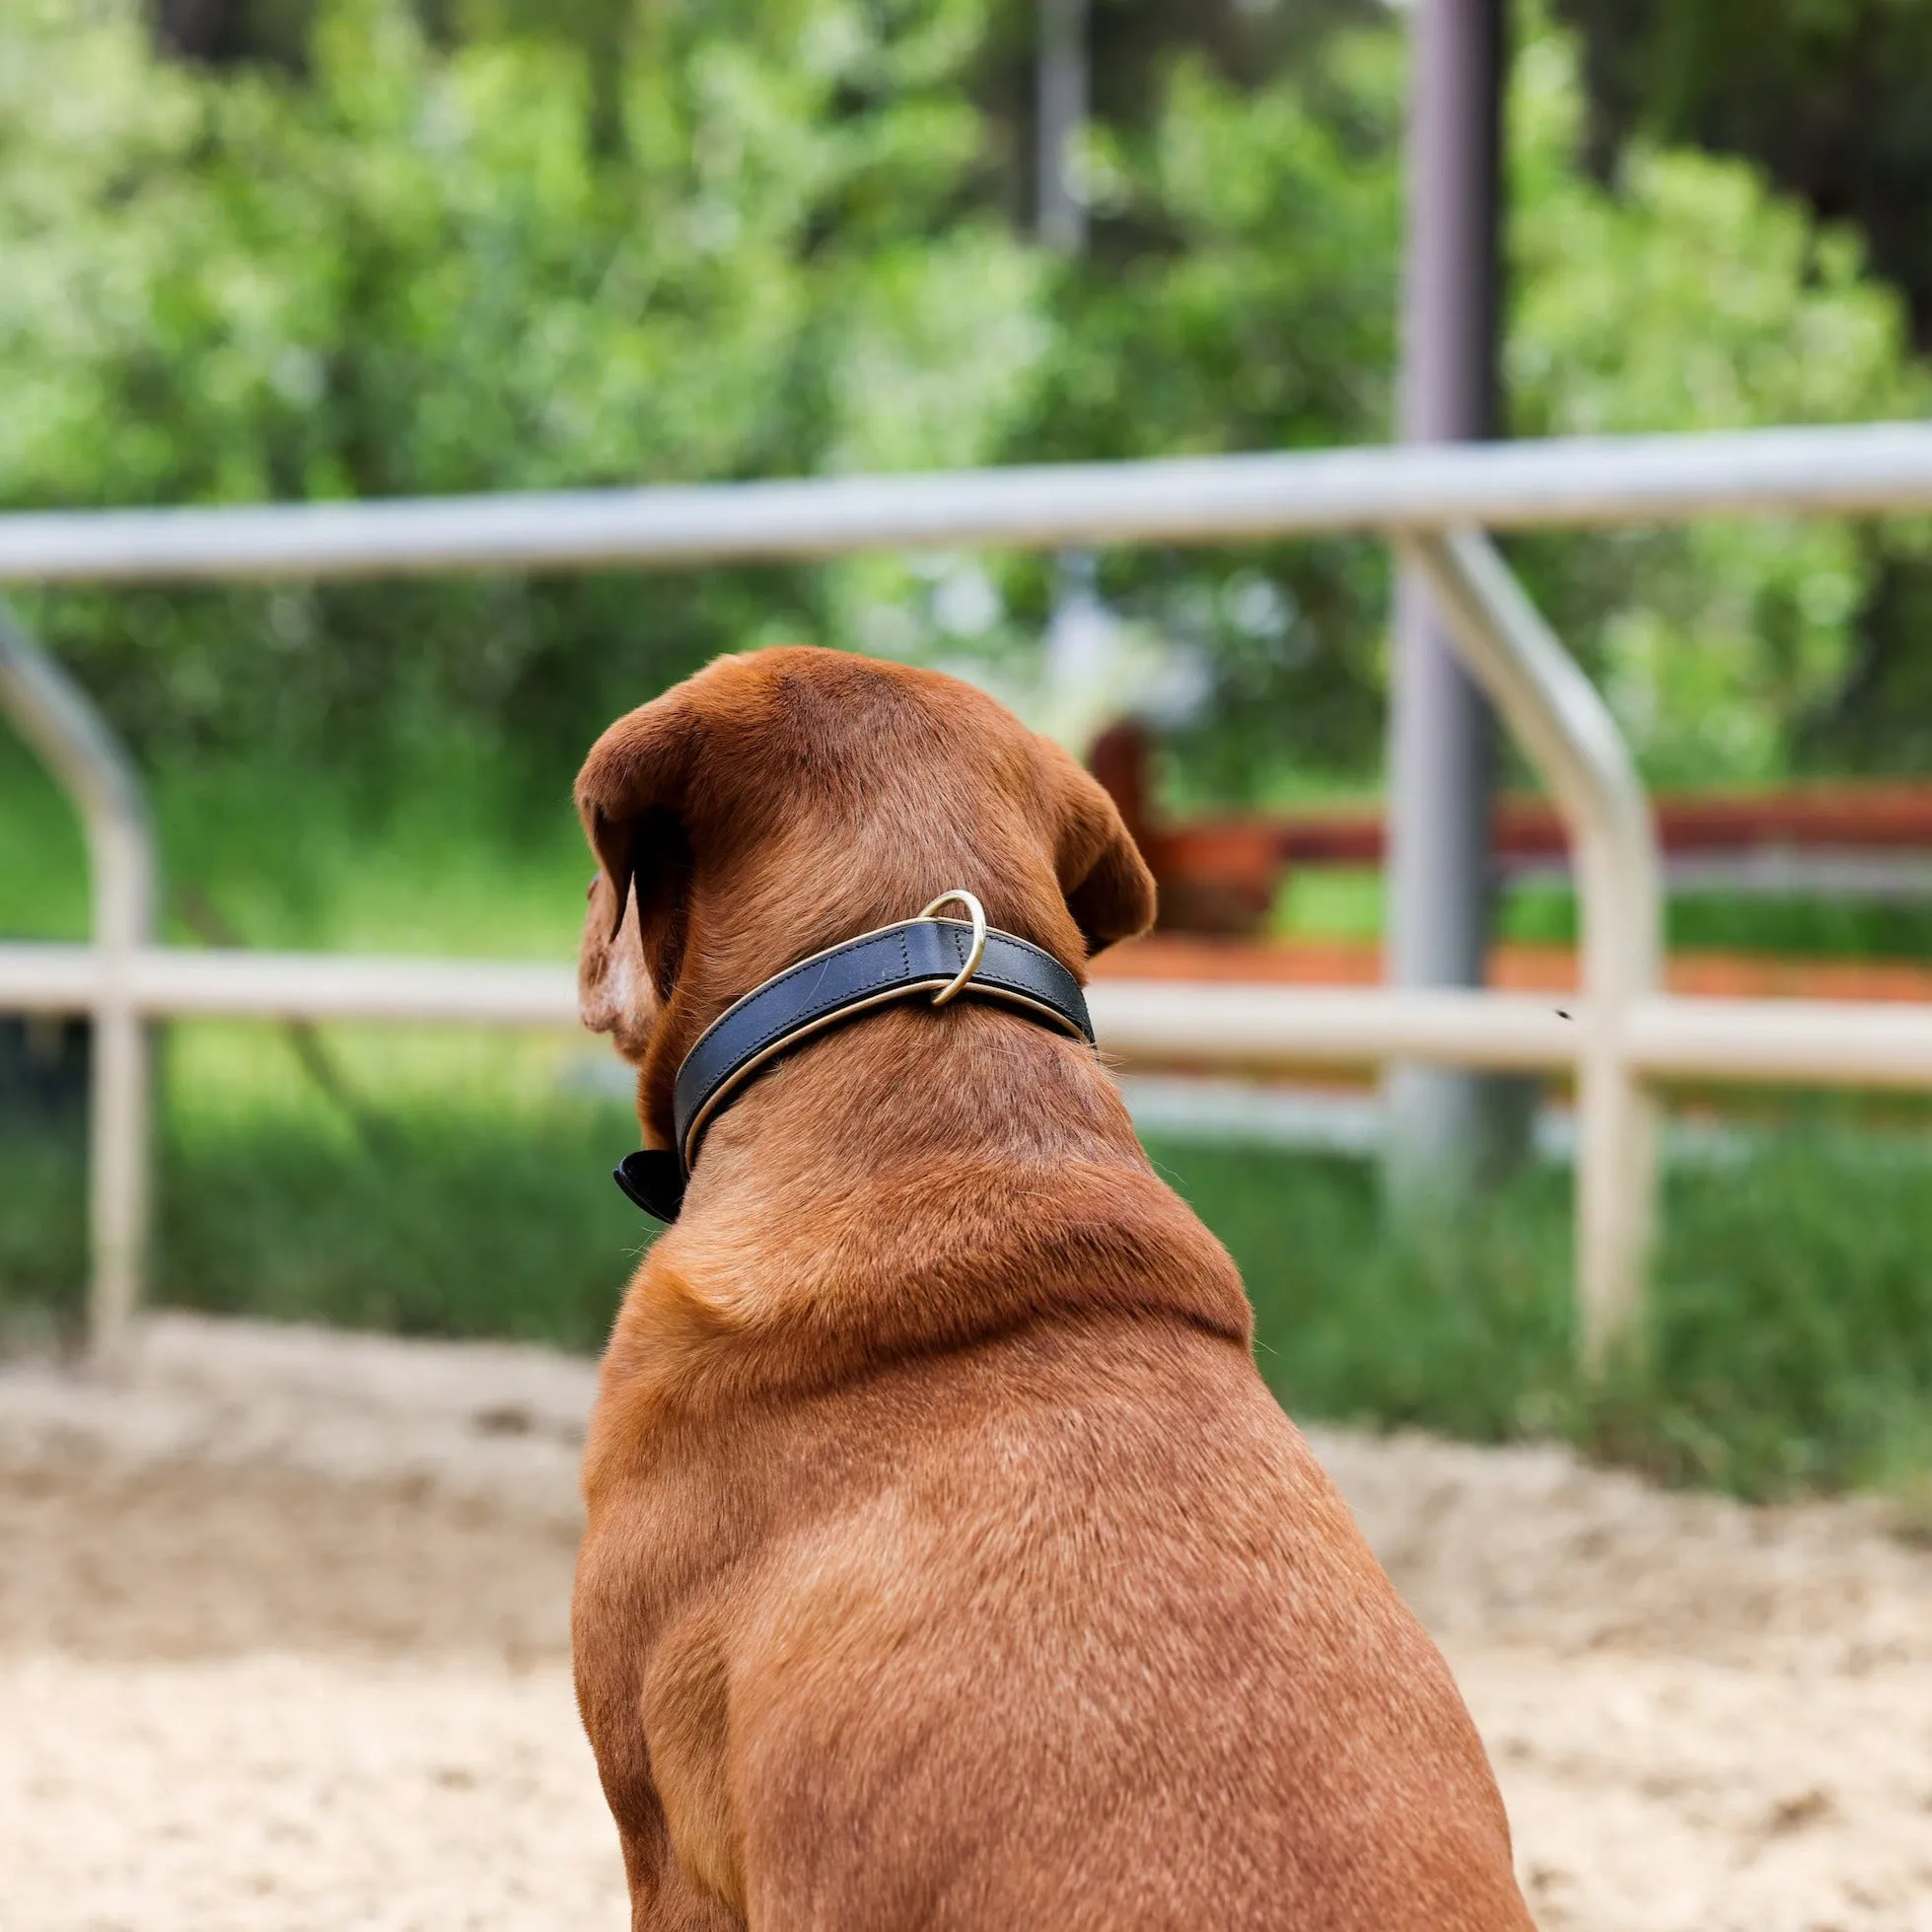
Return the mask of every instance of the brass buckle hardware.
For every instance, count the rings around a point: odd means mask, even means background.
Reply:
[[[965,890],[952,890],[935,898],[917,915],[921,920],[933,917],[941,906],[954,902],[962,903],[967,910],[972,930],[972,941],[965,965],[953,980],[934,995],[931,1003],[936,1008],[945,1006],[961,992],[978,969],[986,948],[988,926],[985,911],[977,897]]]

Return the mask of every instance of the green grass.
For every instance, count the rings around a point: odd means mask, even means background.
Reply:
[[[1674,949],[1772,953],[1807,958],[1932,959],[1932,905],[1776,895],[1751,896],[1675,894],[1666,905],[1667,943]],[[1379,869],[1312,866],[1292,872],[1284,884],[1269,924],[1280,936],[1359,942],[1380,942],[1385,923],[1384,881]],[[1503,941],[1570,945],[1577,941],[1578,913],[1574,893],[1558,885],[1521,885],[1507,891],[1498,909],[1496,931]]]
[[[1369,1165],[1247,1145],[1157,1139],[1149,1151],[1240,1262],[1257,1311],[1257,1357],[1271,1385],[1297,1415],[1434,1429],[1475,1441],[1553,1435],[1663,1477],[1763,1498],[1892,1482],[1932,1466],[1932,1150],[1922,1138],[1874,1134],[1819,1119],[1775,1135],[1743,1164],[1672,1175],[1648,1356],[1590,1391],[1572,1371],[1568,1177],[1550,1170],[1528,1172],[1477,1211],[1404,1239],[1389,1229]],[[326,1035],[339,1091],[323,1093],[267,1029],[176,1028],[165,1058],[157,1297],[178,1306],[429,1334],[499,1335],[596,1349],[649,1229],[608,1180],[634,1133],[625,1106],[583,1090],[581,1052],[552,1040],[367,1033]],[[83,1262],[78,1152],[70,1133],[0,1148],[0,1324],[33,1341],[77,1324]]]
[[[619,1292],[651,1227],[619,1195],[608,1175],[637,1133],[627,1106],[572,1087],[584,1049],[551,1037],[334,1030],[321,1037],[337,1088],[321,1092],[278,1035],[240,1027],[177,1028],[167,1057],[159,1296],[189,1307],[425,1334],[499,1335],[590,1350],[601,1346]]]
[[[41,1346],[60,1335],[72,1337],[78,1324],[80,1288],[86,1264],[82,1163],[78,1134],[68,1129],[28,1131],[11,1121],[0,1133],[0,1354],[23,1344]]]
[[[212,1126],[171,1138],[162,1177],[160,1300],[209,1311],[420,1334],[512,1337],[591,1352],[601,1347],[624,1281],[644,1243],[647,1224],[615,1191],[608,1171],[635,1140],[623,1122],[560,1105],[529,1113],[512,1133],[477,1109],[419,1107],[387,1116],[378,1156],[339,1136],[317,1135],[284,1120]]]
[[[1383,935],[1385,915],[1383,875],[1379,869],[1348,867],[1313,867],[1292,869],[1281,889],[1269,924],[1282,937],[1357,942],[1379,942]]]
[[[168,762],[147,774],[162,860],[164,932],[173,943],[205,943],[197,919],[208,905],[243,944],[261,948],[362,951],[453,957],[567,958],[574,954],[592,863],[565,790],[526,799],[509,792],[483,747],[455,742],[422,750],[408,786],[399,789],[357,774],[292,770],[240,760]],[[78,940],[88,931],[88,877],[84,844],[68,806],[24,750],[0,728],[0,937]]]
[[[582,1055],[551,1038],[330,1032],[321,1038],[340,1087],[319,1089],[275,1031],[195,1025],[174,1029],[164,1044],[154,1294],[159,1302],[195,1309],[426,1334],[516,1337],[590,1351],[601,1346],[622,1286],[651,1226],[617,1194],[608,1171],[635,1142],[635,1126],[623,1103],[578,1092],[568,1078]],[[0,1320],[30,1337],[78,1331],[84,1259],[81,1168],[76,1135],[16,1133],[0,1149],[0,1170],[23,1184],[0,1189]]]
[[[0,725],[0,937],[62,940],[84,938],[88,919],[88,876],[85,849],[77,821],[52,782],[4,726]]]
[[[181,917],[190,890],[211,902],[249,946],[462,957],[567,959],[574,955],[592,862],[566,794],[530,801],[522,811],[501,795],[485,758],[467,747],[442,750],[403,793],[331,784],[312,776],[283,781],[246,765],[160,772],[155,787],[175,938],[197,937]]]
[[[1405,1241],[1387,1225],[1375,1168],[1359,1160],[1234,1143],[1153,1138],[1148,1149],[1160,1170],[1231,1250],[1256,1309],[1256,1356],[1271,1385],[1298,1413],[1391,1425],[1416,1424],[1482,1441],[1544,1430],[1568,1418],[1567,1180],[1547,1172],[1528,1174],[1476,1220]]]
[[[1675,949],[1771,953],[1810,958],[1872,958],[1932,959],[1932,905],[1906,902],[1813,898],[1799,895],[1743,896],[1701,893],[1673,894],[1666,907],[1667,941]],[[1577,939],[1578,915],[1574,894],[1556,885],[1515,888],[1506,898],[1500,923],[1503,937],[1518,941],[1571,944]]]
[[[1526,1174],[1478,1210],[1407,1239],[1393,1234],[1382,1213],[1375,1172],[1363,1164],[1241,1146],[1157,1145],[1156,1159],[1240,1262],[1256,1308],[1258,1359],[1271,1384],[1294,1412],[1388,1426],[1416,1425],[1478,1441],[1552,1434],[1664,1478],[1761,1498],[1891,1482],[1932,1465],[1932,1148],[1916,1137],[1876,1135],[1818,1120],[1785,1129],[1740,1165],[1682,1171],[1670,1177],[1647,1353],[1591,1390],[1572,1367],[1569,1177],[1547,1170]]]

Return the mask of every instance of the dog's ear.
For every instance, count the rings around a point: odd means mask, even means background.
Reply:
[[[602,869],[593,876],[579,951],[578,983],[580,1021],[587,1031],[610,1036],[620,1055],[637,1066],[643,1065],[662,1010],[643,953],[635,919],[626,912],[615,915],[616,931],[612,933],[612,889]]]
[[[1090,957],[1120,940],[1140,935],[1153,925],[1157,906],[1156,883],[1111,798],[1096,779],[1059,747],[1047,745],[1052,782],[1059,799],[1059,820],[1054,866],[1063,896],[1085,940]]]
[[[594,891],[593,901],[608,913],[608,942],[613,948],[623,926],[627,901],[635,899],[637,939],[660,1000],[669,1000],[681,955],[686,896],[692,862],[685,807],[699,729],[694,708],[680,691],[638,708],[608,728],[594,745],[576,780],[575,799],[585,832],[602,870],[603,888]]]

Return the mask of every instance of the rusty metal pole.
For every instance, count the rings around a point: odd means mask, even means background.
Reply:
[[[1401,437],[1412,444],[1483,440],[1498,432],[1502,99],[1506,66],[1505,0],[1416,0],[1412,23],[1403,353],[1399,404]],[[1398,571],[1390,736],[1388,977],[1399,988],[1474,987],[1482,982],[1493,892],[1488,815],[1496,732],[1489,704],[1462,663],[1426,580],[1410,562]],[[1388,1180],[1397,1207],[1464,1194],[1521,1139],[1522,1090],[1469,1071],[1399,1065],[1387,1078]]]

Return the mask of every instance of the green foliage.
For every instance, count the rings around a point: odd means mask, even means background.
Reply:
[[[1388,32],[1333,36],[1318,61],[1240,90],[1197,61],[1178,64],[1149,127],[1101,133],[1088,159],[1101,219],[1095,257],[1055,285],[1052,344],[1013,454],[1126,456],[1379,440],[1388,434],[1400,209],[1401,47]],[[1897,294],[1869,277],[1855,235],[1817,224],[1743,164],[1635,143],[1613,190],[1580,169],[1584,108],[1574,43],[1530,13],[1511,94],[1510,315],[1505,367],[1514,434],[1579,435],[1912,417],[1932,401]],[[1802,762],[1816,726],[1864,676],[1866,615],[1922,537],[1894,531],[1883,540],[1843,525],[1722,522],[1682,531],[1601,534],[1524,542],[1517,551],[1562,634],[1601,678],[1649,776],[1676,785],[1777,778]],[[1115,605],[1144,629],[1193,650],[1212,671],[1213,700],[1191,728],[1168,734],[1175,787],[1184,798],[1280,791],[1283,764],[1339,775],[1374,769],[1383,729],[1386,574],[1380,554],[1363,544],[1299,544],[1200,555],[1129,552],[1106,559],[1103,582]],[[1022,566],[1002,578],[1018,642],[1043,619],[1046,579]],[[1878,724],[1903,756],[1920,711]]]
[[[0,18],[0,500],[12,506],[375,495],[1352,443],[1388,433],[1399,237],[1402,42],[1393,26],[1235,34],[1201,22],[1208,54],[1164,55],[1173,36],[1134,36],[1140,79],[1111,69],[1088,156],[1096,249],[1079,264],[1044,260],[1006,217],[1014,127],[986,74],[1013,53],[1014,19],[987,0],[863,10],[824,0],[747,10],[461,9],[427,36],[406,0],[322,0],[298,63],[202,69],[157,59],[131,0],[77,13],[30,0]],[[607,716],[722,648],[798,635],[936,658],[1030,663],[1050,591],[1040,563],[866,559],[832,569],[45,597],[29,610],[149,755],[179,760],[264,742],[277,762],[324,763],[391,797],[452,737],[552,811],[575,753]],[[1613,192],[1578,170],[1584,108],[1571,43],[1532,17],[1515,87],[1512,379],[1519,431],[1708,426],[1917,412],[1926,402],[1896,302],[1864,276],[1856,249],[1769,194],[1746,168],[1637,144]],[[1864,538],[1733,528],[1525,546],[1542,595],[1609,685],[1658,776],[1770,775],[1863,672],[1862,622],[1895,582]],[[1170,746],[1182,794],[1244,796],[1281,788],[1285,768],[1360,778],[1380,757],[1387,569],[1375,545],[1343,543],[1108,556],[1103,586],[1139,636],[1178,645],[1207,672],[1207,704]]]
[[[1061,283],[1055,341],[1021,447],[1028,455],[1137,457],[1384,441],[1390,431],[1399,233],[1400,41],[1385,32],[1339,36],[1313,70],[1283,71],[1250,92],[1237,89],[1195,60],[1173,70],[1158,120],[1141,136],[1096,139],[1090,165],[1103,227],[1094,263]],[[1285,763],[1333,772],[1374,766],[1382,729],[1382,623],[1388,573],[1380,549],[1356,542],[1239,547],[1219,554],[1130,553],[1109,559],[1103,582],[1120,609],[1212,667],[1209,706],[1172,745],[1189,787],[1223,795],[1255,792]]]
[[[1875,268],[1900,292],[1919,348],[1932,345],[1932,231],[1924,217],[1932,182],[1932,3],[1915,0],[1557,0],[1559,13],[1582,31],[1590,164],[1604,179],[1623,180],[1636,157],[1665,144],[1692,144],[1760,169],[1779,191],[1861,236]],[[1870,546],[1860,560],[1865,602],[1856,624],[1856,658],[1826,699],[1814,705],[1796,737],[1806,762],[1841,768],[1922,771],[1932,759],[1932,692],[1922,641],[1932,601],[1932,565],[1922,536],[1903,543],[1894,536]]]
[[[1125,454],[1375,440],[1387,434],[1399,224],[1400,46],[1388,32],[1332,37],[1320,60],[1239,92],[1198,64],[1177,67],[1152,128],[1098,140],[1092,166],[1106,219],[1094,267],[1061,286],[1058,333],[1027,450]],[[1868,275],[1855,235],[1819,225],[1743,164],[1635,142],[1613,189],[1580,168],[1585,107],[1573,41],[1529,10],[1510,99],[1510,307],[1505,370],[1513,434],[1571,435],[1912,417],[1932,401],[1897,294]],[[1600,677],[1652,780],[1679,785],[1775,778],[1794,768],[1867,673],[1867,617],[1924,539],[1913,533],[1724,522],[1690,529],[1538,539],[1516,549],[1561,633]],[[1155,631],[1194,646],[1215,670],[1215,700],[1192,730],[1169,736],[1181,793],[1231,796],[1279,789],[1283,761],[1335,774],[1374,768],[1382,732],[1386,581],[1380,556],[1361,545],[1298,545],[1206,559],[1133,555],[1110,561],[1107,582],[1116,601]],[[1924,705],[1873,720],[1872,735],[1908,757]]]
[[[1060,358],[1050,368],[1032,434],[1045,455],[1128,457],[1373,440],[1388,434],[1396,295],[1395,246],[1401,216],[1395,160],[1401,118],[1400,44],[1385,34],[1336,41],[1316,84],[1289,74],[1243,93],[1192,61],[1173,71],[1159,121],[1142,141],[1095,139],[1090,167],[1104,235],[1096,271],[1069,286]]]
[[[9,8],[0,24],[0,247],[10,265],[0,289],[0,499],[15,505],[419,493],[689,478],[973,459],[1032,353],[1030,257],[993,223],[953,207],[975,157],[976,123],[947,83],[971,50],[977,13],[969,4],[870,17],[808,4],[740,20],[676,11],[635,40],[617,77],[618,138],[601,146],[596,76],[583,49],[514,38],[435,50],[392,0],[336,0],[320,15],[304,81],[249,70],[213,79],[153,60],[131,5],[73,21],[56,8]],[[704,578],[47,599],[34,612],[144,747],[200,749],[264,738],[378,753],[455,727],[492,739],[514,718],[517,756],[557,768],[607,716],[722,646],[815,623],[811,586],[781,572]]]
[[[1908,355],[1905,315],[1896,295],[1867,278],[1855,237],[1817,227],[1740,163],[1633,144],[1613,193],[1576,171],[1581,109],[1569,47],[1548,36],[1523,50],[1514,90],[1514,268],[1518,290],[1507,367],[1515,429],[1524,434],[1597,434],[1910,417],[1927,409],[1932,388]],[[1680,786],[1785,775],[1803,722],[1832,701],[1856,669],[1858,623],[1879,580],[1880,560],[1871,537],[1841,524],[1721,522],[1666,533],[1598,534],[1520,546],[1553,620],[1598,672],[1651,777]]]
[[[1922,216],[1932,184],[1932,6],[1925,0],[1559,0],[1562,15],[1581,29],[1587,51],[1592,160],[1608,174],[1634,133],[1739,155],[1764,168],[1780,187],[1864,230],[1881,270],[1907,291],[1924,342],[1932,337],[1932,240]]]

